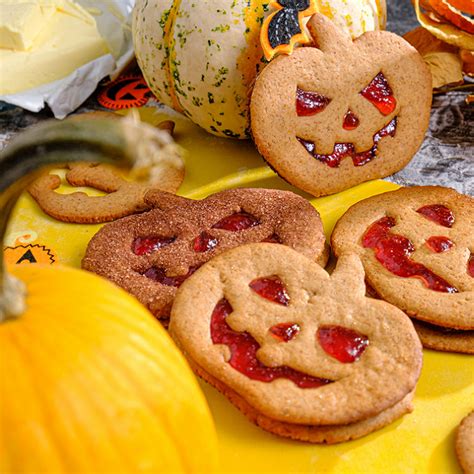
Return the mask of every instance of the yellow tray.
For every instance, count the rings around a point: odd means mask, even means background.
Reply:
[[[205,383],[201,383],[215,419],[220,443],[222,472],[231,473],[302,472],[365,473],[461,473],[454,454],[454,438],[455,430],[460,421],[474,406],[474,357],[425,350],[423,371],[416,391],[414,412],[383,429],[359,440],[332,446],[320,446],[291,441],[268,434],[252,424],[219,393]],[[186,120],[172,117],[177,123],[175,138],[187,150],[186,163],[186,177],[179,194],[196,198],[233,186],[245,186],[290,189],[308,198],[321,215],[328,237],[337,220],[350,205],[369,196],[396,189],[396,185],[382,181],[369,182],[333,196],[315,199],[295,189],[263,166],[261,159],[250,142],[238,142],[212,137]],[[19,200],[6,236],[6,258],[10,263],[35,261],[55,264],[59,263],[79,267],[87,243],[101,226],[95,225],[64,224],[46,216],[29,196],[25,194]],[[151,108],[144,108],[139,110],[143,120],[154,124],[168,118]],[[71,192],[70,188],[63,186],[61,192]]]

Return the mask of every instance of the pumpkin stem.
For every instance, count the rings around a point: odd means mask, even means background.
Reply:
[[[152,184],[160,180],[163,170],[173,168],[179,169],[184,166],[179,150],[169,133],[139,122],[135,115],[119,120],[96,118],[90,119],[57,121],[51,120],[38,125],[18,135],[0,154],[0,241],[3,243],[9,217],[20,194],[45,167],[72,162],[83,161],[98,163],[106,162],[131,169],[131,176],[145,183]],[[0,321],[23,314],[25,296],[24,285],[6,272],[3,256],[0,260]]]

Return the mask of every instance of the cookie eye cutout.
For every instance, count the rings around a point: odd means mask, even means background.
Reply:
[[[450,209],[445,206],[441,204],[433,204],[420,207],[416,212],[422,215],[426,218],[440,225],[448,228],[452,227],[455,221],[455,217],[453,213]]]
[[[454,244],[450,239],[444,236],[433,236],[428,238],[425,243],[429,250],[435,253],[440,253],[445,252],[452,248]]]
[[[390,217],[383,217],[370,225],[362,239],[362,243],[363,247],[373,249],[377,260],[381,263],[384,268],[393,274],[403,278],[407,278],[411,277],[420,279],[427,288],[435,291],[449,293],[458,293],[457,288],[452,285],[422,264],[411,259],[411,256],[415,250],[413,243],[407,238],[401,235],[391,233],[390,230],[395,224],[395,220]]]
[[[368,337],[353,330],[340,326],[323,326],[318,329],[316,335],[319,343],[326,353],[337,360],[342,363],[352,363],[358,360],[369,344]]]
[[[142,273],[142,275],[158,283],[163,285],[177,288],[181,286],[184,281],[188,278],[198,269],[200,265],[196,265],[189,268],[187,273],[184,275],[171,276],[167,276],[164,268],[152,267]]]
[[[270,334],[276,339],[281,342],[288,342],[294,338],[300,331],[300,326],[296,323],[281,323],[271,327],[269,330]]]
[[[132,245],[132,250],[134,254],[140,256],[147,255],[164,247],[172,243],[176,240],[176,237],[150,236],[146,237],[138,237],[133,240]]]
[[[282,242],[279,236],[275,233],[272,234],[265,239],[261,241],[264,243],[274,243],[281,244]]]
[[[382,115],[386,116],[391,114],[395,110],[397,102],[389,85],[388,82],[382,72],[381,72],[359,93],[365,98],[371,102],[379,111]]]
[[[218,244],[218,239],[214,237],[204,230],[200,235],[195,238],[193,242],[193,250],[198,253],[206,252],[215,248]]]
[[[474,256],[471,252],[468,262],[467,267],[467,274],[474,278]]]
[[[256,279],[249,283],[249,287],[256,293],[260,296],[268,300],[284,306],[289,306],[290,298],[285,287],[283,283],[278,276],[274,275],[273,276],[265,277]]]
[[[256,226],[260,224],[260,221],[254,216],[243,211],[225,217],[211,227],[214,229],[219,229],[226,230],[232,232],[237,232],[251,228]]]
[[[300,388],[316,388],[333,382],[332,380],[315,377],[298,371],[286,366],[270,367],[266,366],[259,361],[256,356],[257,352],[260,347],[259,343],[248,332],[238,332],[233,330],[227,323],[226,318],[233,310],[229,302],[225,299],[221,299],[214,308],[211,318],[210,331],[213,344],[225,344],[230,350],[230,358],[227,363],[236,370],[250,379],[268,383],[278,378],[285,378],[290,380]]]
[[[327,107],[331,100],[323,95],[315,92],[307,91],[303,90],[298,87],[296,91],[296,111],[298,116],[311,116],[321,112]]]

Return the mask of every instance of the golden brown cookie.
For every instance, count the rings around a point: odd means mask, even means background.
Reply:
[[[474,330],[457,330],[434,325],[413,319],[413,323],[416,330],[424,347],[435,350],[450,352],[455,352],[469,354],[474,354]]]
[[[357,255],[343,255],[331,276],[316,264],[288,247],[261,243],[242,246],[217,256],[194,273],[179,289],[173,305],[169,327],[170,333],[194,366],[200,368],[211,383],[219,382],[220,389],[233,400],[247,415],[256,420],[255,412],[263,416],[258,423],[277,434],[315,442],[330,442],[330,433],[334,433],[334,442],[366,434],[370,429],[355,428],[346,430],[346,425],[377,417],[403,400],[414,388],[421,369],[421,345],[411,322],[402,311],[385,302],[365,297],[364,271]],[[327,432],[316,429],[322,425],[331,425]],[[297,429],[292,425],[304,425]],[[308,425],[316,428],[308,431]]]
[[[309,258],[323,265],[327,259],[323,227],[318,213],[307,200],[291,192],[265,189],[233,189],[214,194],[202,200],[192,200],[157,191],[147,193],[145,200],[153,209],[143,214],[122,219],[104,226],[91,240],[82,263],[83,268],[105,277],[132,293],[159,318],[167,319],[178,286],[202,264],[223,251],[245,243],[265,241],[285,244],[304,254]]]
[[[82,192],[74,192],[70,194],[61,194],[55,191],[61,184],[60,176],[53,174],[45,174],[36,179],[29,188],[29,192],[44,212],[54,218],[65,222],[80,223],[85,224],[107,222],[151,208],[145,203],[144,196],[151,187],[135,182],[126,180],[109,166],[80,163],[67,166],[69,169],[66,174],[66,180],[72,186],[76,187],[87,186],[105,192],[105,196],[90,196]],[[184,177],[184,167],[175,173],[171,173],[168,179],[156,184],[156,187],[168,192],[176,192]]]
[[[252,133],[259,152],[275,171],[292,184],[316,196],[332,194],[369,180],[387,176],[403,168],[410,161],[421,144],[428,125],[432,95],[430,72],[418,52],[400,36],[384,31],[367,32],[354,41],[322,14],[314,14],[307,24],[316,46],[298,48],[289,56],[280,56],[269,63],[257,78],[252,95],[250,108]]]
[[[405,188],[371,197],[352,206],[337,223],[332,236],[332,245],[336,256],[350,251],[359,255],[365,268],[367,283],[385,300],[399,307],[411,316],[434,325],[461,330],[474,330],[474,200],[451,189],[439,187],[413,187]]]
[[[465,474],[474,474],[474,411],[463,419],[458,429],[456,437],[456,452],[458,460]]]

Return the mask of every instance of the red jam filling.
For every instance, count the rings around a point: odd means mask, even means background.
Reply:
[[[458,291],[455,287],[420,263],[414,261],[410,258],[415,249],[411,241],[402,235],[393,234],[389,231],[395,224],[395,220],[390,217],[384,217],[371,224],[362,239],[362,245],[366,248],[370,248],[374,249],[376,259],[381,263],[384,268],[396,275],[404,278],[409,277],[419,278],[426,287],[435,291],[451,293],[457,293]]]
[[[271,276],[269,277],[259,278],[252,281],[249,285],[252,290],[262,297],[270,301],[286,306],[288,306],[290,299],[286,289],[284,285],[280,279],[276,276]]]
[[[296,110],[298,116],[311,116],[316,114],[324,110],[331,100],[320,94],[313,92],[307,91],[297,88],[296,95]]]
[[[317,154],[314,142],[305,140],[301,138],[297,137],[298,140],[313,157],[332,168],[337,168],[343,159],[351,156],[354,166],[362,166],[376,158],[378,151],[378,144],[382,138],[389,136],[394,137],[395,135],[397,124],[396,116],[384,127],[373,136],[374,145],[369,150],[357,153],[353,144],[351,143],[336,143],[334,147],[333,153],[327,155],[323,154]]]
[[[332,357],[343,363],[351,363],[357,361],[365,350],[369,343],[368,337],[348,328],[337,326],[322,326],[317,331],[317,338],[324,351]]]
[[[212,226],[212,228],[225,230],[233,232],[241,231],[246,229],[254,227],[260,224],[259,220],[255,217],[245,212],[240,212],[225,217],[218,222]]]
[[[451,240],[446,237],[442,236],[432,236],[426,240],[426,244],[428,248],[432,251],[436,253],[441,253],[449,250],[454,244]]]
[[[282,243],[280,237],[276,234],[275,233],[266,238],[267,239],[262,240],[262,242],[271,243],[275,243],[280,244]]]
[[[469,259],[468,262],[467,269],[467,273],[472,277],[474,277],[474,255],[471,254]]]
[[[296,384],[299,388],[316,388],[332,382],[331,380],[310,376],[286,366],[272,367],[267,367],[258,360],[256,354],[260,346],[256,340],[247,332],[237,332],[231,329],[226,321],[226,317],[232,312],[232,308],[226,299],[222,299],[217,304],[212,314],[210,327],[211,337],[214,344],[223,344],[229,347],[231,355],[228,363],[236,370],[251,379],[263,382],[270,382],[278,378],[285,378],[290,380]]]
[[[371,81],[371,83],[359,93],[368,100],[385,116],[390,114],[395,110],[397,102],[393,95],[393,93],[385,77],[381,72]]]
[[[300,330],[300,326],[295,323],[281,323],[271,327],[269,331],[274,338],[280,341],[284,342],[288,342],[294,338],[298,334]]]
[[[352,111],[348,110],[345,115],[344,117],[343,124],[343,128],[347,130],[352,130],[356,129],[359,125],[359,123],[360,123],[358,118]]]
[[[195,238],[193,242],[193,251],[200,253],[205,252],[211,250],[216,247],[218,243],[218,239],[212,236],[204,230],[200,235]]]
[[[453,212],[445,206],[440,204],[435,204],[423,206],[416,211],[426,218],[442,226],[450,228],[453,226],[455,219]]]
[[[135,254],[140,256],[152,253],[152,252],[157,250],[170,244],[176,240],[176,237],[136,237],[132,243],[132,250]]]
[[[144,276],[163,285],[175,287],[178,287],[199,268],[199,264],[198,266],[189,267],[188,273],[184,275],[171,276],[167,276],[165,269],[162,268],[152,267],[143,273]]]

